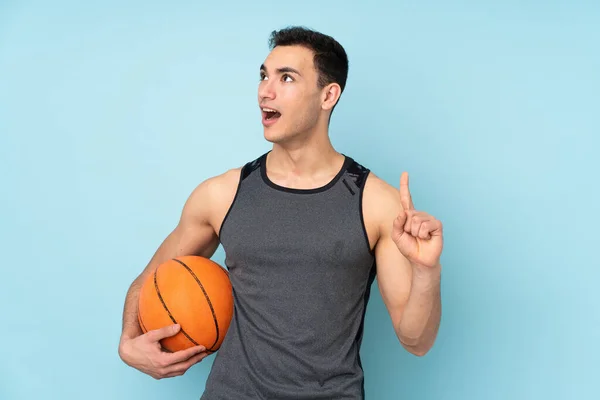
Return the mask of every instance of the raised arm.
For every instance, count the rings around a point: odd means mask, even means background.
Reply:
[[[192,365],[200,361],[206,356],[205,349],[201,346],[174,353],[166,353],[161,350],[159,342],[163,338],[174,335],[179,331],[179,326],[173,325],[143,334],[138,322],[138,302],[140,289],[147,276],[153,273],[156,268],[165,261],[181,255],[197,255],[209,258],[213,255],[219,244],[217,229],[234,197],[240,170],[232,170],[223,174],[206,180],[196,187],[185,203],[178,223],[157,249],[147,265],[131,284],[126,295],[123,313],[123,324],[119,347],[119,355],[125,363],[157,379],[181,375]]]
[[[408,189],[408,176],[403,173],[400,191],[372,175],[367,183],[364,203],[370,219],[377,228],[378,238],[375,248],[377,266],[378,284],[382,298],[391,318],[395,333],[403,347],[414,355],[423,356],[432,348],[438,332],[441,316],[441,302],[440,289],[441,267],[439,260],[442,248],[442,227],[440,222],[428,214],[415,210]]]

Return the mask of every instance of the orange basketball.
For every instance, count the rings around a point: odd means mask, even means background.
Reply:
[[[227,270],[210,259],[197,256],[182,256],[164,262],[146,279],[140,291],[138,319],[142,332],[146,332],[176,323],[180,325],[180,331],[175,335],[161,340],[161,344],[166,350],[174,352],[198,345],[203,345],[210,353],[218,350],[229,327],[233,312],[233,291]]]

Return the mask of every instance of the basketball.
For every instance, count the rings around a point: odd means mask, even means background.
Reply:
[[[176,323],[181,326],[176,335],[162,339],[161,344],[165,350],[173,352],[200,345],[204,346],[208,352],[214,352],[218,350],[228,329],[233,313],[233,293],[228,271],[212,260],[199,256],[182,256],[164,262],[151,274],[145,280],[140,291],[139,300],[138,320],[143,333]]]

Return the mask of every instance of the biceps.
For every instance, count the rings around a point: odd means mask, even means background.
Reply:
[[[389,312],[393,322],[399,321],[409,297],[412,277],[412,271],[409,262],[399,251],[396,245],[390,237],[386,237],[381,239],[376,248],[375,253],[377,265],[377,281],[380,292],[385,305]]]
[[[180,225],[176,230],[176,234],[178,238],[178,242],[177,255],[190,255],[192,254],[209,258],[214,254],[219,244],[219,241],[211,225],[207,223],[189,223]]]

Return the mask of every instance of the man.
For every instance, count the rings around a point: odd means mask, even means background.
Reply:
[[[442,224],[435,218],[414,208],[408,188],[408,174],[402,173],[398,191],[348,156],[336,152],[328,138],[329,118],[346,85],[348,62],[344,48],[331,37],[299,27],[273,32],[270,42],[271,51],[261,67],[258,98],[266,140],[273,144],[272,150],[243,166],[203,181],[188,198],[178,224],[160,246],[144,271],[132,284],[125,302],[123,328],[119,352],[125,363],[158,379],[181,375],[207,355],[202,346],[174,353],[162,352],[158,340],[177,333],[177,325],[142,334],[137,322],[136,305],[141,282],[162,262],[181,255],[193,254],[211,258],[219,244],[223,245],[235,297],[235,313],[226,337],[216,356],[202,399],[362,399],[364,395],[363,375],[359,352],[362,339],[364,315],[370,289],[375,276],[399,341],[410,353],[421,356],[430,350],[436,338],[441,315],[440,288],[442,240]]]

